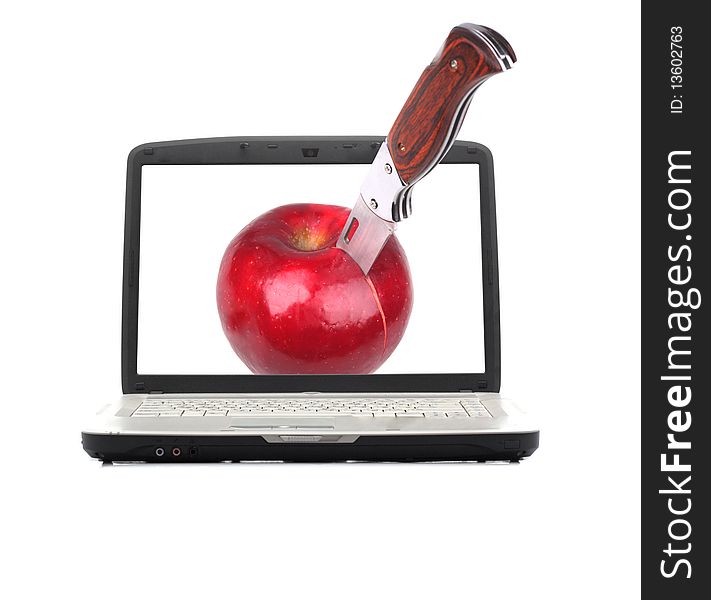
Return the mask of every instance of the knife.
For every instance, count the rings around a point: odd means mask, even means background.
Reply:
[[[360,189],[360,194],[335,245],[351,255],[366,275],[399,222],[412,214],[411,187],[434,168],[441,160],[454,142],[475,90],[487,78],[511,68],[516,58],[511,46],[499,33],[487,27],[466,23],[453,28],[432,62],[423,72],[381,146]]]

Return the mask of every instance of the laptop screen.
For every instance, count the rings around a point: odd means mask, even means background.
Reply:
[[[366,277],[344,252],[334,247],[334,233],[340,231],[369,166],[361,164],[144,164],[141,168],[137,372],[141,374],[190,375],[484,373],[485,367],[479,181],[478,164],[442,164],[415,186],[412,197],[413,215],[399,224],[396,233]]]

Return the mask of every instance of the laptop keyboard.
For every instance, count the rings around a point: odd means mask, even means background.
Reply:
[[[212,416],[245,417],[269,417],[320,416],[335,417],[339,416],[376,418],[381,417],[414,418],[491,418],[491,414],[477,398],[467,398],[460,401],[448,398],[438,399],[396,399],[388,398],[352,399],[288,399],[284,400],[224,398],[164,399],[156,399],[148,398],[133,412],[132,417],[208,417]]]

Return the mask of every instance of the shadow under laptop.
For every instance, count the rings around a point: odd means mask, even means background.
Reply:
[[[272,468],[283,467],[297,468],[302,467],[315,466],[323,468],[345,466],[354,468],[367,466],[382,468],[397,466],[405,467],[424,466],[436,466],[441,468],[455,466],[462,468],[468,466],[485,467],[518,465],[521,461],[502,460],[498,461],[481,461],[474,460],[470,461],[320,461],[226,461],[206,463],[165,463],[130,461],[102,462],[98,464],[103,468],[109,467],[160,468],[226,468],[230,466],[247,468],[261,466],[268,466]]]

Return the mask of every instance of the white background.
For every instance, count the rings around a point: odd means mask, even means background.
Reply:
[[[288,597],[397,598],[632,598],[639,592],[639,5],[600,0],[594,5],[542,2],[396,2],[239,4],[232,2],[15,3],[4,10],[0,31],[3,61],[1,218],[3,398],[2,591],[3,597],[142,598]],[[464,21],[482,22],[503,32],[520,55],[516,68],[487,82],[477,94],[459,137],[485,142],[495,154],[500,248],[504,391],[536,415],[541,425],[541,449],[521,465],[259,465],[104,468],[81,453],[79,430],[91,411],[119,393],[120,302],[125,156],[140,141],[226,135],[373,134],[386,132],[419,75],[452,26]]]
[[[352,206],[368,167],[364,165],[159,165],[142,168],[141,246],[139,286],[138,374],[212,374],[251,373],[232,350],[222,329],[214,297],[217,274],[226,246],[241,229],[260,214],[286,203],[307,202]],[[377,373],[483,373],[485,369],[484,349],[479,187],[478,168],[474,164],[442,165],[417,185],[414,206],[418,219],[403,222],[396,233],[410,264],[415,300],[408,326],[398,347]]]

